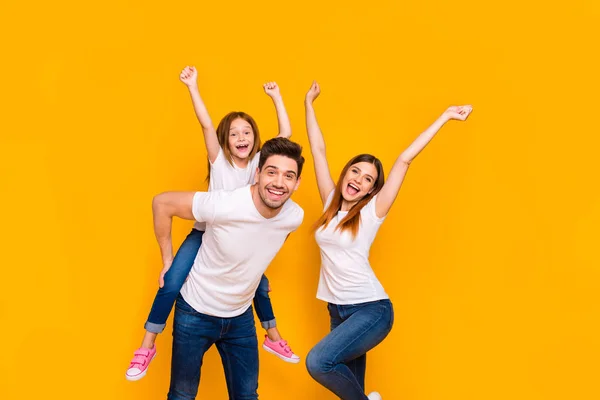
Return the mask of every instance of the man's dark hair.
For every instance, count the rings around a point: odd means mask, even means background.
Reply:
[[[260,155],[258,167],[261,171],[267,159],[271,156],[278,155],[287,157],[296,161],[297,165],[297,178],[300,177],[305,159],[302,155],[302,146],[286,138],[281,137],[277,137],[269,140],[264,143],[260,151]]]

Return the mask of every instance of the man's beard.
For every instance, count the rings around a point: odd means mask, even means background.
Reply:
[[[268,187],[265,187],[264,190],[259,190],[259,196],[264,205],[271,209],[277,209],[282,207],[284,203],[288,200],[290,196],[289,193],[284,191],[284,193],[282,196],[281,200],[274,202],[268,199],[268,198],[265,192],[266,192]],[[274,190],[278,190],[280,189],[271,188]]]

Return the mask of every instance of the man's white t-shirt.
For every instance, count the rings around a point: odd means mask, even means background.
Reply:
[[[376,195],[360,210],[360,224],[357,236],[353,239],[351,233],[347,231],[343,232],[336,230],[338,223],[347,215],[348,211],[339,211],[325,229],[319,228],[315,234],[316,240],[320,248],[321,258],[321,267],[317,298],[330,303],[342,305],[361,303],[389,298],[371,267],[369,260],[369,252],[378,230],[385,218],[378,218],[375,211]],[[328,207],[332,200],[335,189],[328,196],[324,209]]]
[[[215,190],[226,190],[230,191],[254,183],[255,174],[258,166],[260,155],[260,151],[250,160],[245,168],[241,168],[236,165],[229,162],[226,158],[222,148],[219,148],[219,152],[215,160],[211,165],[210,169],[209,192]],[[194,229],[204,231],[206,224],[201,222],[194,223]]]
[[[254,204],[251,193],[251,185],[230,191],[196,192],[193,201],[193,214],[196,220],[206,223],[206,230],[203,236],[203,242],[188,278],[181,291],[183,298],[197,311],[204,314],[226,318],[238,316],[245,312],[251,304],[262,275],[285,241],[288,235],[299,227],[302,222],[304,213],[301,207],[290,199],[284,203],[281,210],[275,217],[267,219],[260,214]]]

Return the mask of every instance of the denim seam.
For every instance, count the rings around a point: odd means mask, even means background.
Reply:
[[[181,308],[177,307],[176,306],[176,311],[178,311],[183,314],[194,316],[198,316],[196,315],[201,314],[194,310],[192,311],[185,310]]]
[[[225,350],[224,349],[223,354],[225,357],[225,359],[227,367],[227,375],[231,378],[229,379],[234,379],[229,356],[227,351]],[[227,385],[228,387],[228,391],[230,391],[233,393],[229,393],[229,397],[234,399],[236,398],[235,391],[235,386],[232,382],[230,390],[229,388],[229,383]]]
[[[355,378],[357,377],[357,366],[355,361],[353,364],[353,371],[352,371]],[[359,381],[359,385],[360,387],[360,383]],[[364,392],[364,389],[363,390]]]
[[[228,330],[228,321],[224,320],[226,319],[221,319],[221,328],[219,336],[221,339],[225,333],[226,334]],[[224,327],[227,326],[227,328]]]
[[[358,392],[362,393],[364,396],[364,389],[360,387],[360,386],[357,382],[355,375],[353,380],[348,379],[344,374],[340,373],[334,369],[331,371],[336,375],[342,378],[352,385],[356,388]]]

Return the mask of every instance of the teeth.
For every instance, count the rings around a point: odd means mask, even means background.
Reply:
[[[349,184],[349,186],[350,186],[356,190],[359,191],[359,188],[356,186],[352,184]]]
[[[271,190],[269,190],[269,192],[277,195],[283,195],[283,192]]]

